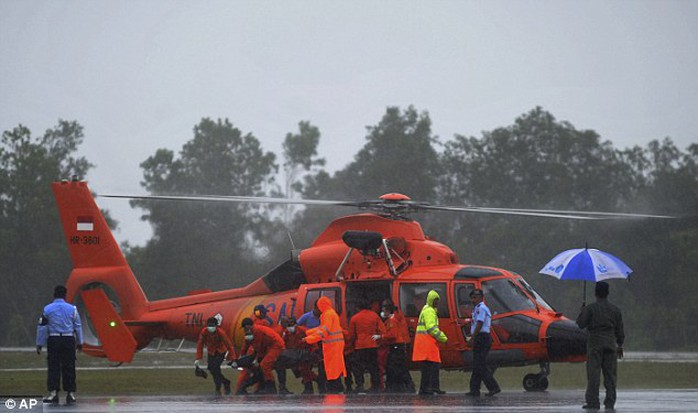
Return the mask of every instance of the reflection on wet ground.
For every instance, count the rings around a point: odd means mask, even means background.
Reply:
[[[162,412],[171,413],[196,411],[207,412],[284,412],[288,411],[333,412],[476,412],[582,412],[584,394],[582,390],[570,391],[551,391],[539,393],[504,392],[494,397],[467,398],[462,392],[437,396],[429,396],[385,394],[377,395],[254,396],[215,398],[196,396],[128,396],[108,398],[98,397],[81,398],[76,406],[45,406],[43,412],[108,412]],[[698,389],[690,390],[659,390],[619,391],[616,412],[681,412],[698,411]]]

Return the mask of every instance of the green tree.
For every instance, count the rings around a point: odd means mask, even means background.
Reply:
[[[323,167],[326,162],[324,158],[318,158],[317,149],[321,135],[319,129],[306,121],[301,121],[299,124],[299,132],[296,134],[288,133],[285,138],[283,145],[283,154],[285,161],[283,165],[286,176],[285,185],[285,196],[292,197],[292,192],[301,192],[303,187],[302,180],[302,174],[312,172],[317,172],[319,168]]]
[[[35,322],[41,312],[41,308],[51,300],[53,286],[64,283],[71,269],[71,265],[60,221],[51,190],[51,183],[60,179],[73,176],[84,177],[92,165],[83,157],[76,156],[77,149],[84,139],[83,128],[75,121],[59,120],[57,125],[40,136],[32,137],[31,131],[27,127],[20,125],[13,129],[3,132],[0,144],[0,272],[5,287],[0,294],[0,313],[6,315],[0,318],[0,340],[4,345],[32,344],[35,332]]]
[[[335,180],[346,196],[357,200],[376,197],[389,192],[402,192],[416,199],[434,199],[434,191],[440,171],[437,152],[433,145],[438,143],[438,138],[432,134],[431,121],[427,112],[419,112],[411,105],[405,110],[401,111],[398,107],[388,107],[381,121],[375,126],[367,127],[366,145],[356,154],[354,161],[335,175]]]
[[[446,171],[440,182],[440,201],[447,204],[513,208],[584,210],[620,210],[631,196],[632,170],[625,163],[609,141],[602,142],[598,134],[591,130],[577,130],[570,122],[557,121],[552,114],[538,107],[516,119],[512,125],[483,133],[482,138],[457,136],[446,144],[440,160]],[[509,266],[520,271],[535,272],[543,265],[533,257],[546,257],[562,245],[579,246],[587,242],[599,248],[604,228],[576,222],[527,217],[505,217],[500,215],[452,214],[447,217],[436,217],[437,236],[452,242],[462,259]]]
[[[257,277],[262,269],[267,269],[271,264],[265,239],[272,232],[263,207],[246,204],[220,204],[193,202],[132,201],[132,205],[146,209],[143,219],[152,224],[154,236],[144,247],[137,247],[129,249],[129,257],[145,289],[153,297],[181,295],[183,291],[205,288],[216,289],[229,288]],[[194,129],[194,137],[183,146],[177,158],[171,150],[160,149],[140,165],[144,171],[143,186],[152,194],[168,194],[263,195],[266,188],[273,183],[273,175],[277,170],[274,153],[263,151],[258,140],[250,133],[244,134],[227,120],[212,120],[205,117]]]

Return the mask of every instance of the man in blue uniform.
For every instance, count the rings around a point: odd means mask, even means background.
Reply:
[[[470,294],[470,299],[473,306],[472,316],[471,333],[467,340],[469,345],[473,346],[473,369],[470,382],[470,391],[465,395],[472,396],[479,396],[481,384],[483,381],[488,390],[487,396],[493,396],[502,391],[494,378],[492,373],[486,363],[486,359],[492,344],[492,340],[490,335],[491,321],[491,312],[484,302],[484,295],[482,289],[474,289]]]
[[[613,409],[616,401],[617,359],[623,359],[623,346],[625,337],[622,317],[620,309],[607,300],[610,288],[608,283],[601,281],[596,283],[595,290],[596,302],[582,308],[581,312],[576,321],[579,327],[588,329],[587,356],[587,376],[588,382],[585,397],[586,402],[583,408],[593,410],[600,409],[599,395],[600,375],[603,372],[606,395],[604,402],[606,409]]]
[[[316,307],[312,310],[305,313],[296,321],[296,325],[305,327],[308,329],[317,328],[320,324],[319,311]]]
[[[47,381],[48,395],[42,402],[58,404],[59,398],[58,393],[62,377],[64,391],[68,392],[66,398],[66,404],[76,403],[76,379],[75,367],[76,349],[81,352],[83,340],[80,317],[75,306],[66,302],[67,288],[61,285],[54,288],[54,301],[46,306],[44,308],[37,327],[36,350],[37,354],[41,354],[42,346],[47,345],[48,376]]]

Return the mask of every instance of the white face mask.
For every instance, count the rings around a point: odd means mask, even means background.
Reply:
[[[216,327],[214,326],[211,326],[207,327],[207,329],[210,333],[214,333],[216,331]]]
[[[253,336],[252,334],[249,334],[245,335],[245,340],[248,341],[248,342],[253,340]]]
[[[290,326],[289,328],[288,326],[288,330],[290,333],[294,333],[295,331],[295,326]]]

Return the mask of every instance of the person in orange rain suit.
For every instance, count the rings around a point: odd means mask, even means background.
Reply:
[[[386,327],[386,332],[383,338],[382,342],[387,348],[387,356],[383,367],[387,374],[385,390],[388,392],[409,393],[415,393],[415,387],[407,366],[407,354],[406,349],[410,339],[407,323],[403,315],[392,302],[390,299],[385,299],[382,304],[381,318],[383,319]]]
[[[197,343],[195,366],[198,368],[203,356],[203,347],[207,346],[207,368],[212,375],[215,386],[215,395],[221,395],[221,385],[223,385],[226,395],[231,394],[231,381],[224,377],[221,371],[221,365],[227,355],[227,360],[231,361],[238,358],[230,340],[222,329],[218,325],[218,320],[214,317],[207,319],[207,326],[202,329],[199,335]]]
[[[259,367],[262,372],[264,382],[257,393],[276,394],[276,388],[274,378],[272,371],[275,363],[285,348],[284,342],[280,335],[274,330],[259,323],[255,324],[250,318],[245,318],[242,322],[242,326],[245,332],[245,342],[242,348],[242,354],[246,354],[250,346],[254,349],[255,355],[254,367]]]
[[[263,304],[259,304],[253,308],[253,323],[272,328],[275,331],[280,335],[282,334],[283,330],[281,326],[277,324],[273,324],[273,320],[268,316],[268,312],[266,308]],[[244,369],[239,373],[236,386],[236,395],[246,394],[247,383],[251,377],[250,371],[248,369]],[[253,349],[250,347],[248,351],[251,355],[253,353]],[[277,369],[277,375],[280,373]],[[281,377],[278,378],[281,382]],[[243,355],[247,355],[244,352]]]
[[[439,347],[436,342],[446,343],[448,339],[446,335],[439,329],[438,324],[439,324],[437,310],[440,299],[439,294],[434,290],[429,290],[427,297],[427,302],[421,310],[414,340],[412,362],[421,362],[421,379],[419,393],[421,395],[445,394],[440,388],[439,372],[441,360]]]
[[[307,328],[303,326],[296,325],[296,321],[294,317],[290,316],[282,319],[282,326],[283,328],[282,337],[285,343],[286,349],[293,349],[304,350],[310,353],[314,350],[315,345],[311,345],[301,340],[306,336]],[[312,363],[308,361],[300,361],[298,367],[293,369],[297,378],[300,373],[304,387],[302,394],[313,394],[314,390],[312,382],[317,379],[317,375],[312,370]],[[279,394],[289,394],[290,391],[282,392],[282,388],[286,390],[285,383],[285,369],[283,369],[283,374],[280,374],[281,369],[277,369],[277,376],[279,377],[280,387]]]
[[[353,344],[354,354],[354,358],[352,362],[354,377],[356,384],[355,392],[360,393],[364,393],[364,371],[368,370],[371,378],[371,392],[380,392],[380,379],[378,369],[378,365],[377,350],[379,346],[378,342],[385,333],[385,327],[383,322],[375,311],[372,310],[369,303],[364,302],[360,311],[351,317],[349,328],[349,333],[350,339]]]
[[[311,344],[322,341],[323,357],[323,363],[327,379],[327,393],[338,393],[342,392],[342,386],[339,378],[346,376],[344,353],[345,342],[339,316],[333,308],[329,298],[323,296],[318,299],[316,305],[321,313],[319,326],[308,331],[304,341]]]

